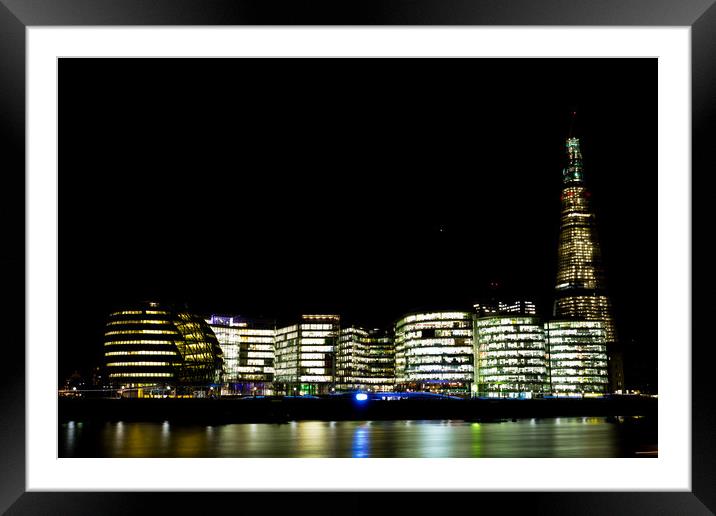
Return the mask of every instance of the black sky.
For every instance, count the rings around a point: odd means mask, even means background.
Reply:
[[[99,359],[106,313],[124,303],[149,299],[187,303],[192,310],[285,318],[316,311],[339,313],[350,322],[386,327],[405,312],[426,308],[467,308],[486,293],[487,282],[497,278],[508,290],[536,298],[548,313],[555,273],[563,142],[569,128],[570,112],[576,109],[588,183],[593,193],[608,280],[622,340],[628,344],[626,379],[631,386],[656,385],[657,224],[657,64],[655,59],[213,59],[207,60],[61,59],[59,71],[59,220],[60,380],[75,369],[85,372]]]

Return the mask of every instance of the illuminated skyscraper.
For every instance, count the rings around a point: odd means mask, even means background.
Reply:
[[[559,318],[573,318],[591,321],[602,321],[609,358],[609,372],[610,388],[612,392],[623,390],[624,384],[622,355],[618,345],[610,299],[607,295],[600,246],[597,235],[595,216],[590,205],[590,193],[585,185],[582,159],[579,138],[570,137],[566,140],[567,164],[563,171],[563,182],[561,198],[561,227],[558,251],[558,267],[555,294],[554,315]]]

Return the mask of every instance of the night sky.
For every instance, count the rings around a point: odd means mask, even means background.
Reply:
[[[586,175],[598,221],[608,283],[615,310],[617,329],[627,349],[625,375],[628,386],[655,389],[657,340],[657,63],[655,59],[180,59],[60,59],[59,76],[59,382],[75,370],[85,374],[100,361],[105,315],[126,303],[151,299],[182,304],[199,313],[229,313],[291,321],[302,313],[339,313],[347,323],[386,327],[406,312],[424,309],[466,309],[488,294],[488,282],[499,281],[504,291],[536,299],[543,314],[549,315],[556,268],[561,169],[572,110],[578,111],[575,133],[581,138]]]

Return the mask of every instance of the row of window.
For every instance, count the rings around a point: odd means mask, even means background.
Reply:
[[[170,366],[173,364],[169,362],[160,362],[140,361],[135,362],[108,362],[106,365],[109,367],[124,367],[141,366],[145,366],[150,367],[148,366],[163,367]]]
[[[164,378],[168,378],[173,376],[173,373],[151,372],[141,373],[129,372],[124,373],[110,373],[108,377],[113,378],[141,377]]]
[[[143,350],[139,351],[118,351],[106,352],[104,356],[117,356],[140,355],[158,355],[173,356],[177,356],[177,352],[173,351],[153,350]]]
[[[151,330],[114,330],[105,332],[105,336],[127,334],[156,334],[179,335],[176,330],[159,330],[153,329]]]
[[[173,322],[169,320],[147,319],[141,320],[119,320],[109,321],[106,326],[121,325],[169,325]]]

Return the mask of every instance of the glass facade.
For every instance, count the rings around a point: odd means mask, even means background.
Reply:
[[[544,323],[549,360],[551,389],[554,396],[580,397],[601,396],[608,392],[607,352],[606,337],[603,321],[564,320]]]
[[[336,358],[336,390],[360,390],[389,391],[393,390],[395,378],[395,350],[393,340],[390,336],[379,330],[368,330],[357,327],[341,328]]]
[[[272,394],[272,383],[274,379],[274,372],[275,352],[274,348],[275,330],[272,322],[264,321],[251,321],[235,316],[212,315],[207,322],[217,338],[223,353],[223,383],[222,394],[245,394],[268,395]]]
[[[549,373],[543,326],[539,318],[532,316],[516,316],[510,317],[498,315],[476,318],[474,327],[476,388],[478,396],[520,398],[529,398],[542,396],[549,393]]]
[[[275,337],[275,380],[274,387],[277,393],[291,395],[310,395],[330,393],[335,387],[334,383],[336,363],[335,359],[340,329],[340,317],[336,315],[303,315],[301,321],[297,324],[277,329]]]
[[[567,164],[563,171],[563,185],[561,197],[561,222],[558,252],[558,269],[556,282],[554,315],[559,318],[576,318],[585,320],[602,322],[609,353],[609,365],[610,387],[611,391],[622,391],[624,387],[622,356],[618,343],[610,300],[607,294],[600,246],[597,235],[596,221],[590,202],[590,194],[585,185],[580,142],[578,138],[568,138],[566,142]]]
[[[412,390],[449,393],[469,394],[474,380],[473,322],[472,315],[468,312],[433,312],[427,313],[410,314],[397,321],[395,326],[396,370],[396,384],[398,390]]]
[[[159,385],[189,387],[205,387],[220,380],[222,364],[222,353],[217,340],[210,328],[202,319],[185,311],[162,307],[158,303],[149,302],[142,306],[110,314],[106,327],[104,342],[104,363],[110,384],[117,387],[146,387]]]

